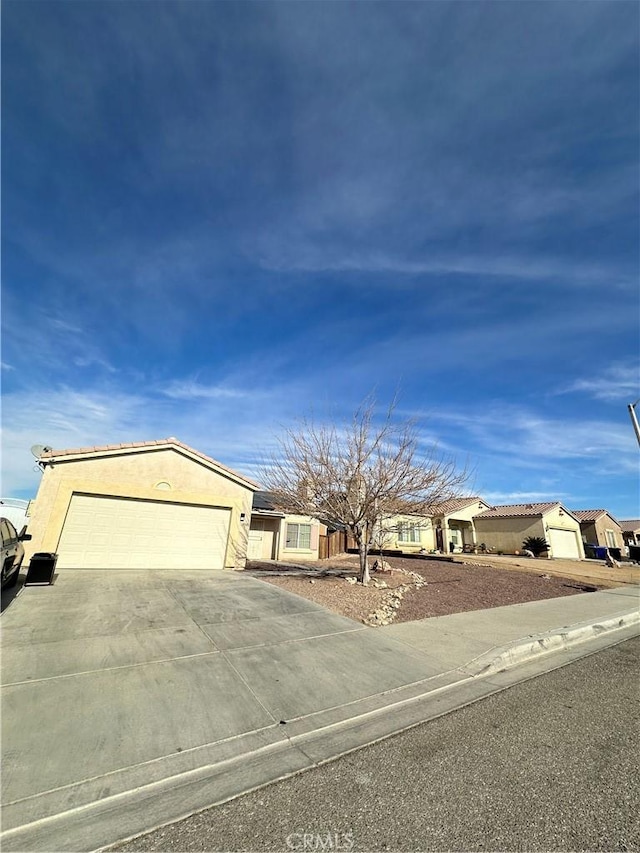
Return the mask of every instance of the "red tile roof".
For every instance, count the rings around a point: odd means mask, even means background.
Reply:
[[[594,522],[603,515],[608,515],[616,523],[618,523],[616,519],[606,510],[602,509],[596,509],[592,510],[571,510],[572,514],[581,522]]]
[[[471,496],[467,497],[454,498],[435,505],[431,509],[432,515],[447,515],[453,512],[469,506],[473,504],[482,502],[484,505],[489,506],[489,504],[481,498],[477,496]]]
[[[542,515],[551,510],[560,506],[559,502],[534,503],[513,505],[504,505],[496,506],[491,509],[479,514],[475,518],[488,518],[492,517],[497,518],[520,517],[533,517]]]
[[[39,459],[46,461],[68,456],[81,456],[94,454],[98,455],[119,450],[130,451],[141,448],[164,447],[175,447],[180,448],[197,457],[207,463],[227,472],[235,478],[243,481],[252,488],[258,488],[258,484],[248,478],[216,460],[198,451],[174,437],[170,437],[165,439],[115,444],[56,450],[54,449],[43,452]]]

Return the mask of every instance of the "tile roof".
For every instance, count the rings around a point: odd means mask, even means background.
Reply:
[[[633,519],[629,520],[622,520],[618,522],[620,526],[624,532],[632,532],[640,530],[640,519]]]
[[[431,510],[432,514],[437,515],[447,515],[453,512],[469,506],[474,503],[478,503],[482,502],[484,505],[489,506],[489,504],[481,498],[477,496],[469,496],[467,497],[453,498],[438,504],[434,504]]]
[[[608,515],[614,522],[618,523],[614,517],[607,510],[601,509],[596,509],[592,510],[571,510],[572,514],[581,522],[594,522],[603,515]]]
[[[252,488],[257,489],[259,485],[251,479],[193,448],[174,437],[170,437],[165,439],[94,446],[66,449],[53,449],[43,452],[39,458],[44,461],[53,460],[63,457],[72,456],[98,455],[119,450],[129,451],[143,448],[166,447],[176,447],[184,450],[207,463],[225,471],[235,478],[243,481]]]
[[[547,512],[560,506],[559,502],[536,503],[496,506],[489,510],[478,514],[475,518],[488,518],[493,517],[497,518],[520,517],[530,517],[543,515]]]

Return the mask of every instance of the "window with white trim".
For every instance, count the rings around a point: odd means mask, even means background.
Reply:
[[[311,524],[287,523],[286,528],[286,549],[310,549],[311,541]]]
[[[398,529],[397,538],[398,542],[409,543],[418,543],[421,541],[419,524],[402,522],[398,524]]]
[[[607,546],[611,548],[616,547],[616,541],[615,534],[613,530],[607,529],[605,532],[606,536]]]

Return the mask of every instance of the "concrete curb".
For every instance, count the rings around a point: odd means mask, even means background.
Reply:
[[[553,653],[590,640],[605,633],[631,627],[640,624],[640,609],[636,609],[628,613],[596,622],[588,621],[530,636],[519,641],[495,648],[473,660],[466,669],[476,676],[493,673],[527,662],[540,655]]]
[[[15,810],[8,828],[1,834],[3,851],[98,850],[178,820],[264,786],[335,759],[347,753],[443,715],[523,681],[637,635],[640,612],[636,609],[605,620],[571,625],[493,649],[458,669],[382,694],[290,721],[286,726],[274,726],[206,747],[158,761],[155,778],[143,767],[129,769],[120,790],[112,784],[110,795],[104,796],[105,777],[32,798],[31,805],[41,800],[34,812],[27,801],[10,805],[6,815]]]

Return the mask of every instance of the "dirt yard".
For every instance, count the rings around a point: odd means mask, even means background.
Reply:
[[[539,572],[524,571],[441,561],[385,558],[392,570],[388,573],[373,573],[370,585],[366,587],[353,583],[357,570],[357,556],[341,555],[334,559],[305,564],[306,572],[301,573],[299,569],[286,570],[275,564],[251,562],[246,571],[257,572],[262,579],[313,601],[352,619],[374,625],[415,620],[467,611],[576,594],[601,588],[599,584],[581,582],[573,578],[550,576],[546,571],[546,561],[539,561]]]

